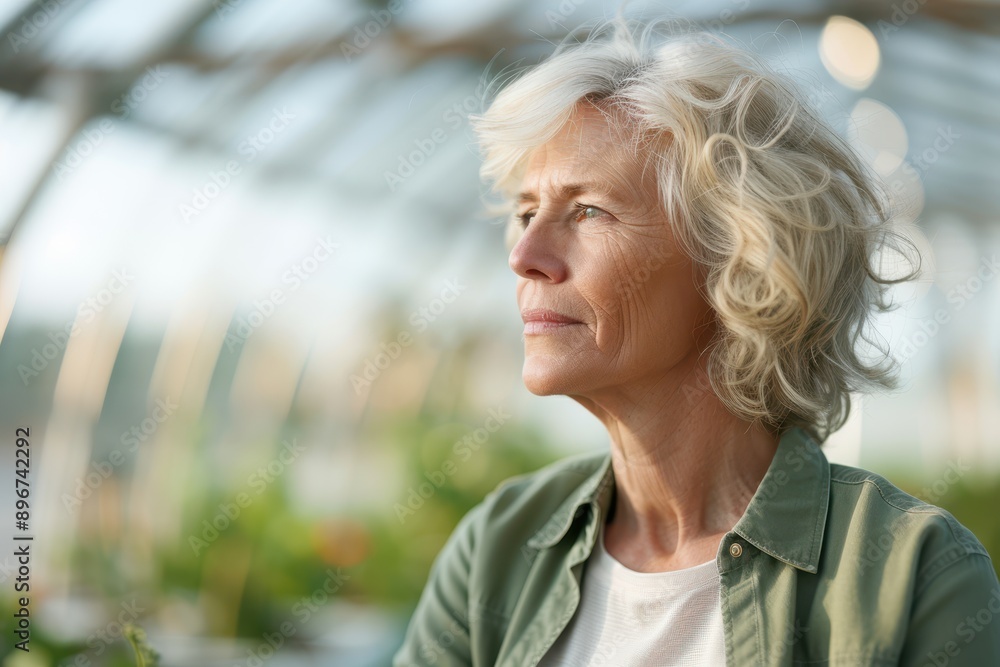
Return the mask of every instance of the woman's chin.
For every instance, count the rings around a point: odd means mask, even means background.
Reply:
[[[531,393],[540,396],[563,394],[571,393],[577,389],[576,384],[570,376],[570,369],[550,364],[542,364],[534,362],[529,359],[525,361],[522,373],[522,378],[525,386]]]

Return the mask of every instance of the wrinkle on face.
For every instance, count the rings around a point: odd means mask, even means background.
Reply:
[[[627,121],[614,128],[604,113],[588,103],[580,103],[568,123],[551,140],[532,152],[519,190],[526,196],[517,210],[535,212],[511,254],[511,266],[518,274],[517,296],[520,308],[546,307],[583,320],[586,327],[574,327],[574,331],[526,337],[524,377],[529,389],[538,393],[586,394],[591,392],[633,388],[665,376],[673,365],[695,352],[693,330],[708,308],[696,287],[692,264],[678,249],[660,199],[653,159],[641,152],[644,144],[628,134],[636,131]],[[579,219],[577,204],[597,207],[611,214]],[[567,192],[567,185],[590,184],[585,192]],[[640,146],[638,155],[629,148]]]

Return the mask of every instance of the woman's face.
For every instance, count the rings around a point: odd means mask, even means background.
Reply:
[[[516,213],[525,229],[510,253],[509,265],[517,275],[517,302],[525,322],[523,379],[528,389],[538,395],[558,394],[596,396],[610,389],[646,390],[660,382],[678,381],[670,371],[694,362],[700,350],[694,339],[711,320],[709,307],[698,293],[691,261],[677,249],[660,203],[652,165],[643,170],[642,161],[630,156],[628,137],[614,133],[601,111],[582,103],[558,135],[532,153],[522,182]]]

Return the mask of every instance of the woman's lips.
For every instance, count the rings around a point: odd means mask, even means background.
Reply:
[[[524,324],[524,335],[549,333],[565,329],[569,327],[580,325],[582,323],[576,322],[564,323],[560,323],[540,321],[531,321]]]
[[[525,325],[524,330],[524,335],[533,334],[549,333],[562,330],[572,326],[582,324],[581,322],[572,318],[557,312],[545,309],[527,309],[522,312],[522,319]]]

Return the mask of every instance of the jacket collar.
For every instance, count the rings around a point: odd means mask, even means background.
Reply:
[[[826,522],[830,495],[830,465],[819,444],[805,430],[794,426],[783,433],[773,460],[744,513],[732,530],[757,548],[777,559],[811,573],[817,573]]]
[[[586,478],[583,483],[576,487],[550,518],[527,542],[528,547],[537,549],[550,547],[557,543],[568,531],[575,518],[590,508],[591,520],[605,516],[614,493],[614,479],[610,451],[602,456],[598,469]]]
[[[732,530],[760,550],[783,562],[811,573],[817,573],[829,502],[830,482],[829,463],[819,445],[807,432],[799,427],[792,427],[783,432],[771,464],[741,518]],[[551,547],[566,535],[576,517],[589,510],[589,521],[603,521],[614,494],[614,477],[610,452],[602,457],[599,467],[576,488],[541,528],[526,542],[529,547],[537,549]]]

